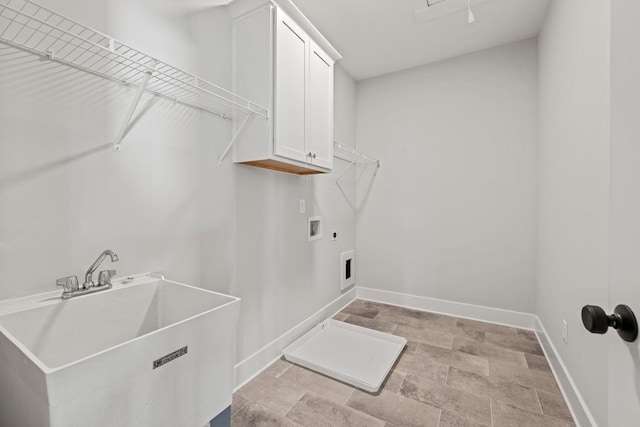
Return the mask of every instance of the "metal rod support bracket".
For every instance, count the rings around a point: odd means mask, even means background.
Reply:
[[[222,166],[224,160],[235,143],[237,139],[244,129],[248,123],[253,117],[255,113],[249,113],[242,122],[221,156],[219,159],[218,164],[220,166]]]
[[[127,130],[128,129],[134,114],[145,90],[153,73],[156,64],[154,63],[152,67],[145,72],[145,75],[140,85],[137,90],[136,94],[132,103],[128,111],[124,121],[117,135],[113,146],[113,150],[117,152],[121,151],[121,144]]]
[[[346,173],[362,156],[362,154],[358,154],[356,158],[346,167],[338,177],[336,180],[336,184],[338,184],[340,180]]]

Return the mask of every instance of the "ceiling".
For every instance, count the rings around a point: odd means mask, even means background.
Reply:
[[[549,0],[471,0],[475,22],[469,25],[467,17],[467,0],[292,0],[298,7],[343,56],[340,65],[356,80],[361,80],[533,37],[537,35],[544,19]]]

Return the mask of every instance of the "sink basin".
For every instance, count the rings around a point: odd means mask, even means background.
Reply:
[[[230,405],[233,385],[233,360],[236,323],[240,299],[170,281],[158,275],[144,274],[114,281],[113,289],[68,300],[60,300],[60,291],[0,303],[0,426],[13,426],[202,426]]]

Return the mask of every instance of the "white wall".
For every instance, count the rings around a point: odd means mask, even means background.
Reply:
[[[581,327],[580,308],[586,304],[607,305],[609,227],[609,86],[610,1],[555,0],[550,3],[547,17],[539,38],[540,113],[539,140],[539,198],[538,221],[539,237],[537,303],[538,315],[599,426],[606,426],[607,378],[607,341],[599,340]],[[569,323],[569,340],[567,345],[561,339],[563,318]]]
[[[360,82],[357,87],[357,149],[382,160],[382,166],[361,205],[357,218],[358,285],[410,294],[532,313],[535,309],[537,76],[536,40],[528,40],[430,65]],[[364,183],[358,182],[358,192]]]
[[[231,122],[145,95],[134,124],[124,141],[122,153],[114,153],[110,147],[135,92],[0,45],[0,252],[0,299],[54,290],[56,277],[82,275],[100,252],[108,246],[118,252],[121,261],[113,265],[119,275],[162,270],[168,278],[242,297],[237,360],[242,360],[340,295],[339,252],[355,247],[354,213],[330,176],[305,178],[231,164],[229,157],[221,168],[216,164],[231,136]],[[91,7],[81,0],[43,0],[43,4],[178,66],[183,67],[227,88],[231,87],[231,21],[225,7],[195,11],[182,2],[128,1],[92,2]],[[346,73],[336,71],[336,137],[354,140],[355,84]],[[323,215],[326,230],[337,228],[340,240],[306,241],[306,216]],[[307,215],[298,214],[298,200],[307,200]],[[353,188],[353,179],[347,177],[347,188]],[[89,324],[92,319],[79,319],[80,324]],[[337,171],[345,165],[336,161]]]

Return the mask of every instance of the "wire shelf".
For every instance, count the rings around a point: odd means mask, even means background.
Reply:
[[[113,38],[79,23],[29,0],[0,0],[0,41],[6,44],[110,80],[126,84],[180,104],[199,109],[224,118],[231,118],[241,114],[256,114],[265,118],[269,118],[269,110],[201,78],[165,63],[118,41]]]
[[[347,161],[349,164],[335,180],[336,185],[340,186],[340,181],[345,175],[347,171],[355,165],[362,164],[368,165],[369,164],[375,164],[375,174],[380,167],[380,161],[374,158],[365,155],[346,145],[334,140],[334,151],[333,153],[334,157]]]
[[[375,163],[379,167],[381,162],[377,159],[376,159],[363,154],[348,146],[338,141],[334,141],[334,157],[336,157],[351,163],[354,164],[360,164]]]

